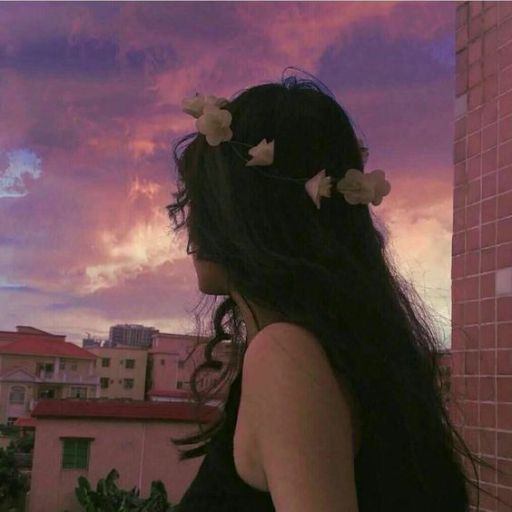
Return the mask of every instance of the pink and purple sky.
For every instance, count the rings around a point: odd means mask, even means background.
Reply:
[[[15,325],[31,325],[79,341],[87,335],[106,338],[111,324],[140,323],[166,332],[189,333],[194,328],[192,308],[200,298],[191,257],[186,255],[183,237],[174,236],[165,209],[175,189],[170,149],[173,139],[195,130],[193,118],[181,112],[181,98],[200,92],[228,97],[240,89],[264,81],[279,81],[285,66],[297,66],[315,75],[329,87],[366,137],[371,152],[366,169],[383,168],[393,190],[375,210],[390,230],[390,248],[401,270],[435,312],[449,344],[452,213],[452,159],[455,83],[455,2],[5,2],[0,4],[0,330],[15,330]]]

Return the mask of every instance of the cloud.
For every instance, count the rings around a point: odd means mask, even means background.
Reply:
[[[19,149],[6,152],[7,165],[4,169],[0,169],[0,199],[7,197],[20,197],[24,196],[28,193],[27,182],[31,179],[37,179],[42,175],[41,160],[34,152],[26,149]],[[3,164],[6,158],[2,158]]]
[[[422,265],[431,270],[431,282],[450,284],[444,268],[451,251],[448,242],[451,184],[451,122],[454,7],[451,3],[399,2],[36,2],[28,3],[0,2],[0,103],[1,107],[0,200],[0,328],[14,328],[16,324],[30,324],[79,339],[86,332],[105,334],[112,323],[128,321],[152,325],[162,330],[186,328],[190,317],[185,308],[196,301],[197,288],[191,261],[183,258],[185,243],[171,232],[164,207],[170,201],[174,183],[171,142],[196,128],[181,110],[181,99],[197,91],[227,97],[253,83],[280,80],[283,68],[293,65],[314,73],[336,93],[364,131],[370,146],[369,167],[384,167],[394,188],[387,205],[377,212],[392,221],[400,252],[417,256],[410,246],[418,247],[439,228],[446,243],[424,245]],[[418,180],[411,189],[401,187],[410,180]]]

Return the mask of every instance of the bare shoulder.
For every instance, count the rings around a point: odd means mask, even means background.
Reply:
[[[311,511],[320,509],[327,512],[343,509],[351,512],[357,510],[353,465],[352,423],[349,401],[341,389],[322,346],[314,334],[298,325],[282,322],[268,325],[251,340],[245,354],[242,380],[241,399],[245,404],[247,417],[253,436],[255,458],[263,474],[277,510]]]
[[[301,375],[304,388],[313,385],[321,386],[327,391],[325,386],[334,385],[333,374],[329,361],[317,337],[309,330],[297,324],[286,322],[275,322],[265,327],[251,340],[245,354],[244,363],[244,374],[249,378],[257,375],[270,376],[274,373],[273,378],[280,377],[278,382],[282,382],[293,375],[297,378]]]

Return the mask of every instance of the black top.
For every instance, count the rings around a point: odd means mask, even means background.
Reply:
[[[270,492],[256,489],[241,479],[234,464],[233,449],[233,439],[240,398],[242,372],[241,371],[231,385],[225,407],[226,417],[224,425],[212,438],[206,454],[196,476],[186,491],[177,507],[177,512],[275,512]],[[362,451],[360,450],[355,459],[356,483],[361,475],[357,463]]]
[[[231,384],[225,407],[226,415],[225,422],[221,429],[212,437],[210,445],[196,476],[184,494],[177,508],[177,512],[275,512],[270,493],[252,487],[239,476],[234,464],[233,449],[233,439],[240,398],[241,382],[241,372]]]

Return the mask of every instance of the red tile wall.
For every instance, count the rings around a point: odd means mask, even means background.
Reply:
[[[512,1],[457,1],[456,6],[456,72],[455,89],[453,238],[452,243],[452,312],[451,387],[462,410],[457,411],[450,402],[451,416],[465,440],[477,455],[503,471],[503,475],[482,466],[479,470],[480,486],[512,504],[512,292],[496,293],[496,273],[503,269],[512,268]],[[480,512],[504,512],[512,509],[480,493]],[[472,511],[476,511],[476,495],[472,494]]]

